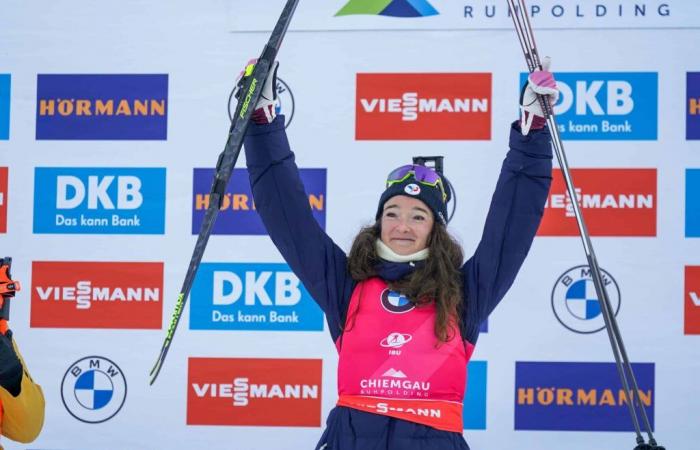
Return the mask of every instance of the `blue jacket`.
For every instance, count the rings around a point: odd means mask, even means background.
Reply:
[[[352,292],[357,283],[348,275],[346,255],[321,228],[313,217],[284,128],[284,117],[279,115],[271,125],[251,124],[244,143],[251,185],[256,207],[272,240],[286,261],[324,312],[334,343],[340,336]],[[482,238],[474,254],[461,268],[464,290],[464,300],[462,321],[464,338],[475,344],[478,337],[480,325],[497,305],[510,287],[529,250],[542,216],[551,181],[552,155],[549,130],[532,130],[528,136],[521,135],[518,125],[514,122],[510,131],[510,149],[503,164],[487,216]],[[336,407],[329,416],[327,429],[318,448],[339,449],[423,449],[468,449],[461,436],[400,420]],[[397,433],[409,433],[389,436],[386,427]]]

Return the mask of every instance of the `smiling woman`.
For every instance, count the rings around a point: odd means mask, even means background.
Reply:
[[[538,101],[523,105],[522,125],[515,121],[510,130],[510,150],[504,162],[484,228],[484,234],[474,255],[464,263],[463,251],[447,231],[447,202],[450,196],[440,174],[422,165],[403,165],[389,173],[372,224],[359,231],[347,256],[315,221],[285,134],[284,117],[274,115],[274,73],[263,87],[264,102],[258,104],[244,144],[253,195],[257,209],[273,242],[326,315],[329,330],[339,354],[338,371],[338,400],[327,421],[327,427],[316,449],[335,450],[464,450],[469,448],[462,435],[463,404],[468,362],[478,337],[481,324],[505,295],[526,256],[540,221],[551,180],[551,144]],[[536,75],[542,86],[528,87],[523,98],[535,98],[533,89],[545,88],[556,92],[551,74],[542,71]]]
[[[433,215],[425,204],[421,200],[404,196],[395,196],[385,203],[381,219],[381,242],[398,255],[409,255],[425,249],[428,243],[428,238],[434,222]]]

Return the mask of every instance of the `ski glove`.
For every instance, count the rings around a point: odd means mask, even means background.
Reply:
[[[23,370],[19,359],[14,350],[12,342],[12,332],[8,330],[6,334],[0,333],[0,386],[5,389],[11,394],[16,397],[20,393]]]
[[[274,61],[271,69],[261,91],[261,95],[255,106],[255,109],[251,117],[252,121],[257,124],[264,124],[271,123],[275,118],[277,114],[276,107],[277,109],[278,98],[276,89],[277,81],[277,70],[279,65],[279,61]],[[238,77],[234,94],[236,98],[240,100],[241,94],[241,89],[244,79],[252,74],[258,59],[250,59],[244,70],[240,73]]]
[[[546,122],[545,118],[545,114],[538,99],[538,95],[546,96],[546,98],[552,106],[557,102],[559,95],[559,91],[552,73],[548,71],[551,63],[550,57],[544,57],[542,64],[542,70],[533,71],[528,77],[528,81],[521,92],[520,105],[520,123],[523,136],[527,135],[531,129],[536,129],[543,128]]]

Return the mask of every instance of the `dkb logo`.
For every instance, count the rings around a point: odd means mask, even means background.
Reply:
[[[165,184],[165,168],[36,168],[35,173],[34,220],[34,233],[129,234],[164,234]]]
[[[323,331],[323,314],[303,285],[286,264],[205,263],[200,266],[192,288],[190,315],[190,329],[257,330]]]
[[[657,140],[658,74],[650,72],[628,73],[621,72],[597,73],[555,73],[558,87],[561,93],[560,98],[554,109],[561,137],[570,140]],[[526,82],[527,74],[520,74],[521,85]]]

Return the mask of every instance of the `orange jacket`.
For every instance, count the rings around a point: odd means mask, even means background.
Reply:
[[[21,443],[29,443],[36,439],[43,426],[45,407],[45,400],[41,387],[33,381],[28,371],[27,366],[20,353],[15,340],[13,338],[13,347],[23,367],[23,374],[20,393],[15,398],[6,390],[0,386],[0,435]]]

